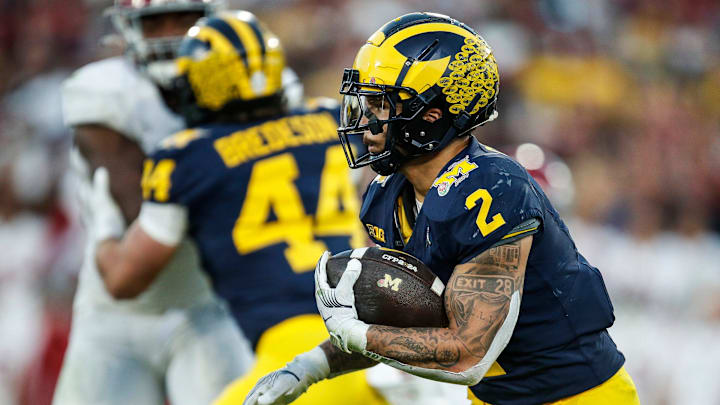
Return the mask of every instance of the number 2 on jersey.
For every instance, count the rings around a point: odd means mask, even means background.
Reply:
[[[285,250],[285,258],[293,270],[298,273],[313,269],[317,260],[328,247],[322,242],[315,239],[315,235],[348,235],[353,233],[357,219],[358,204],[353,187],[350,181],[344,155],[340,146],[334,146],[327,149],[325,163],[322,174],[318,204],[315,218],[307,214],[303,205],[300,193],[294,183],[299,175],[299,169],[292,154],[287,153],[261,160],[254,164],[248,185],[245,201],[233,230],[233,240],[239,254],[247,254],[274,244],[285,242],[288,246]],[[276,220],[268,221],[271,211],[275,214]],[[343,163],[339,168],[338,162]]]
[[[478,216],[476,220],[476,224],[483,236],[486,236],[500,227],[505,224],[505,220],[500,213],[493,216],[490,222],[487,222],[487,219],[492,201],[492,197],[486,189],[478,189],[467,197],[465,204],[468,209],[473,209],[476,205],[478,200],[482,200]]]

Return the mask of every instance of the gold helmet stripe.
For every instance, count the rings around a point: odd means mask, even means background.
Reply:
[[[246,22],[233,18],[223,18],[223,20],[229,24],[238,35],[245,48],[247,57],[248,64],[247,68],[250,76],[255,72],[262,69],[263,60],[262,49],[261,45],[253,30]]]
[[[437,31],[454,33],[464,37],[477,38],[462,27],[445,23],[427,23],[423,24],[419,24],[408,27],[399,31],[388,37],[386,41],[382,43],[382,46],[395,46],[400,42],[408,38],[421,33]]]
[[[210,42],[212,47],[216,52],[227,53],[233,53],[237,52],[235,48],[229,40],[221,33],[212,27],[208,26],[200,26],[196,33],[193,37],[203,41]]]
[[[390,37],[386,38],[385,34],[380,30],[377,31],[370,36],[367,42],[376,46],[384,45],[384,41],[388,39],[392,46],[414,35],[421,33],[435,31],[439,31],[455,33],[464,37],[474,37],[466,30],[462,27],[446,23],[422,23],[405,28],[392,34]]]

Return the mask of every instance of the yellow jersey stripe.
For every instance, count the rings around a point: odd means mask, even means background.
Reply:
[[[515,236],[533,231],[538,229],[538,226],[535,227],[523,230],[505,235],[502,239],[507,239]]]

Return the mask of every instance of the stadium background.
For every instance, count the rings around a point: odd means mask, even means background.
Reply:
[[[541,0],[537,1],[443,0],[261,0],[248,2],[230,1],[231,6],[253,11],[282,39],[290,64],[304,81],[306,95],[336,97],[342,68],[350,66],[356,50],[375,29],[391,18],[412,11],[429,10],[454,16],[476,28],[493,46],[501,72],[500,119],[477,132],[482,141],[498,148],[530,141],[542,147],[548,162],[566,162],[541,168],[552,197],[558,201],[581,250],[603,273],[616,309],[617,323],[610,331],[624,353],[644,404],[720,405],[720,263],[720,34],[720,3],[713,0]],[[0,0],[0,405],[49,405],[69,328],[72,296],[81,259],[83,237],[72,195],[72,182],[66,172],[70,134],[62,125],[59,92],[62,80],[77,66],[121,51],[111,39],[102,47],[99,39],[112,31],[102,12],[110,0]],[[530,165],[540,166],[538,150],[528,146],[520,149]]]

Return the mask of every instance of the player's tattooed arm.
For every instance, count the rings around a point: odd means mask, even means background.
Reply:
[[[480,362],[486,354],[497,332],[507,317],[510,308],[511,298],[515,292],[522,294],[526,264],[532,241],[531,235],[517,241],[489,249],[466,263],[456,266],[445,291],[445,307],[449,321],[449,328],[401,328],[377,325],[371,325],[367,333],[367,351],[407,364],[423,368],[459,372],[467,370]]]
[[[330,371],[330,376],[332,377],[349,372],[364,369],[376,365],[377,362],[357,353],[347,354],[332,344],[329,339],[319,345],[324,352],[327,359]]]

